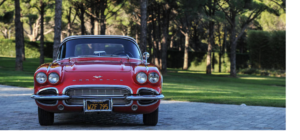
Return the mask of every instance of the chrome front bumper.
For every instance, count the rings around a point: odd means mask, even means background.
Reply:
[[[113,98],[117,98],[131,100],[157,100],[165,98],[163,97],[165,96],[161,94],[159,95],[146,95],[128,96],[77,96],[59,95],[32,95],[31,98],[39,100],[59,100],[76,99],[102,99]]]

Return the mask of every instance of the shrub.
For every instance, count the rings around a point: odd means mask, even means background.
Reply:
[[[0,40],[0,45],[1,43],[0,50],[0,56],[13,57],[17,56],[16,55],[15,48],[15,40],[1,39]],[[39,49],[40,43],[39,41],[33,42],[29,42],[31,41],[24,40],[25,50],[25,58],[36,58],[40,57]],[[44,42],[44,53],[45,57],[47,57],[52,58],[53,46],[53,42]]]
[[[260,69],[252,68],[249,68],[245,69],[241,69],[237,72],[240,74],[258,75],[261,76],[271,76],[282,77],[286,77],[286,72],[285,70],[273,69]]]
[[[285,43],[286,39],[285,38],[285,31],[275,31],[271,32],[261,31],[257,31],[251,30],[253,31],[248,31],[247,45],[249,49],[249,54],[252,68],[265,69],[284,69],[284,71],[286,67],[285,64],[286,59],[285,58],[285,47],[286,49]]]

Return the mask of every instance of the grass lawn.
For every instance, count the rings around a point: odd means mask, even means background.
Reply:
[[[227,104],[240,104],[244,103],[248,105],[270,106],[281,107],[286,107],[286,78],[270,77],[242,75],[238,75],[238,78],[234,78],[228,77],[229,73],[214,73],[211,75],[207,75],[202,71],[186,71],[175,69],[168,69],[168,74],[164,76],[163,92],[166,100],[174,100],[198,102],[218,103]],[[15,62],[14,58],[0,57],[0,84],[10,85],[33,88],[33,73],[39,65],[39,59],[27,59],[24,63],[24,72],[18,72],[14,71]],[[51,62],[51,59],[47,58],[46,57],[45,62]]]
[[[34,87],[33,80],[33,76],[35,71],[40,64],[39,63],[39,58],[27,58],[26,61],[23,62],[23,72],[15,71],[15,58],[9,57],[0,57],[0,84],[10,85],[15,86],[25,87],[32,88]],[[52,62],[52,58],[45,58],[45,63],[48,62]]]
[[[201,102],[216,103],[231,104],[240,104],[244,103],[248,105],[270,106],[281,107],[286,107],[286,78],[271,77],[240,75],[236,78],[228,77],[229,73],[214,73],[211,75],[206,75],[205,72],[197,71],[186,71],[180,70],[168,69],[168,74],[164,76],[163,92],[165,96],[165,99],[174,100],[186,101]]]

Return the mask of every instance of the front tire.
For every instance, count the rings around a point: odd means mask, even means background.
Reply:
[[[38,116],[40,125],[52,125],[54,121],[54,114],[53,112],[49,112],[44,110],[40,108],[38,108]]]
[[[143,114],[143,121],[144,125],[155,126],[157,124],[158,120],[158,107],[154,112],[147,114]]]

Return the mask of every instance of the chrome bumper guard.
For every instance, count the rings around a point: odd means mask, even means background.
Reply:
[[[79,99],[93,99],[95,98],[100,99],[115,98],[119,98],[124,99],[124,98],[128,100],[157,100],[165,98],[163,97],[165,96],[161,94],[159,95],[150,95],[128,96],[76,96],[60,95],[32,95],[31,98],[39,100],[50,100],[48,99],[57,100],[65,100],[74,98]]]

